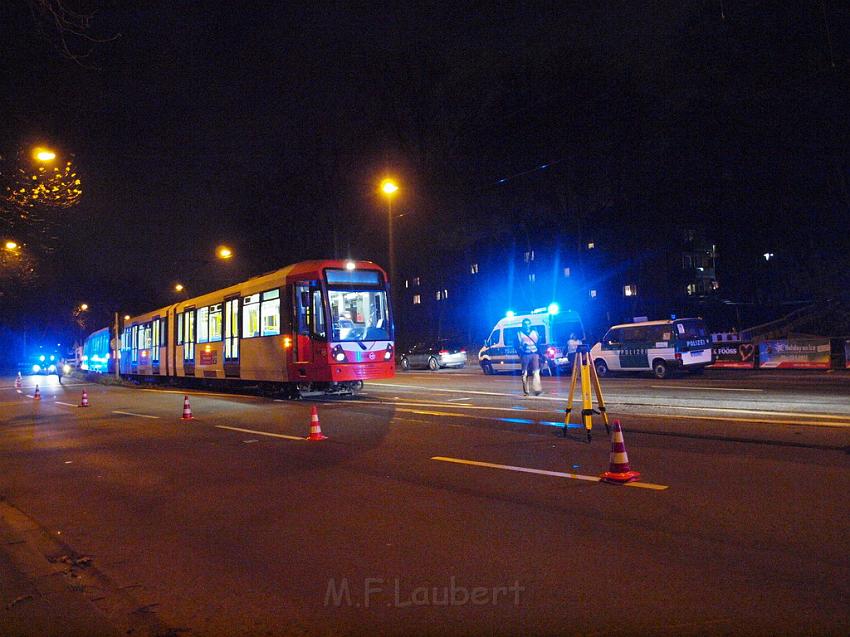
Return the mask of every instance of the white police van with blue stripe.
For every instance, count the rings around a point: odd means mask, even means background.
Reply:
[[[713,357],[710,337],[703,321],[697,317],[673,320],[640,322],[612,326],[600,342],[593,346],[590,353],[598,374],[601,378],[612,372],[627,372],[650,371],[659,379],[668,377],[673,371],[686,370],[693,373],[701,373],[706,366],[712,364]]]

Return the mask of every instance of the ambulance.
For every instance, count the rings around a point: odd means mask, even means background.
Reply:
[[[650,371],[659,379],[666,378],[676,371],[684,370],[694,373],[701,373],[705,367],[713,363],[713,356],[710,336],[703,321],[698,318],[639,322],[612,326],[600,342],[593,346],[590,353],[599,378],[614,372],[631,372]]]
[[[578,313],[572,310],[561,310],[557,304],[553,303],[547,307],[537,309],[527,314],[516,314],[510,311],[495,325],[480,351],[478,357],[482,371],[487,375],[503,372],[520,370],[520,359],[516,349],[517,334],[521,328],[522,320],[530,319],[532,329],[537,331],[544,356],[550,373],[556,373],[570,367],[570,361],[568,341],[573,334],[577,341],[583,341],[585,336],[584,326]]]

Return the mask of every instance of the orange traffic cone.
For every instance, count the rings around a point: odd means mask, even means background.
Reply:
[[[184,395],[184,402],[182,420],[189,420],[194,418],[192,414],[190,405],[188,395]]]
[[[81,402],[79,406],[80,407],[89,407],[89,403],[87,393],[85,389],[82,392]]]
[[[21,372],[18,372],[17,375],[15,382],[15,388],[19,390],[22,386],[22,379]]]
[[[36,384],[33,398],[35,399],[33,400],[39,401],[41,400],[40,389],[39,391],[39,386],[40,385]]]
[[[311,414],[310,433],[306,440],[315,441],[319,441],[327,439],[327,436],[323,435],[322,433],[319,419],[316,406],[314,405],[311,410]]]
[[[631,471],[625,445],[621,425],[619,420],[615,420],[612,427],[610,461],[609,470],[601,475],[602,480],[608,482],[622,484],[635,480],[640,476],[640,472]]]

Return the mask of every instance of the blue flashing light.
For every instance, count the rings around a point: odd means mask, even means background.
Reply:
[[[46,357],[44,355],[40,355],[39,358],[40,361],[43,362],[44,362]]]
[[[49,361],[53,361],[55,360],[55,356],[54,355],[50,355],[49,359],[51,360]]]
[[[509,318],[511,318],[515,316],[515,312],[512,310],[508,310],[506,313],[506,317]]]
[[[671,314],[670,317],[671,320],[676,320],[677,316],[676,314]]]
[[[553,302],[549,304],[548,309],[548,313],[552,315],[556,315],[560,312],[560,308],[558,304]]]

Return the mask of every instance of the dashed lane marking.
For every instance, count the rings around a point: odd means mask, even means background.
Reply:
[[[153,419],[160,419],[160,417],[158,416],[149,415],[132,412],[117,410],[113,410],[112,413],[115,414],[125,415],[144,418]]]
[[[671,385],[651,385],[650,388],[665,389],[694,390],[709,391],[745,392],[763,393],[765,389],[749,388],[729,388],[717,387],[695,386]]]
[[[55,401],[55,404],[71,407],[77,407],[77,405],[69,403],[59,401]]]
[[[243,433],[247,433],[290,440],[302,441],[306,440],[306,438],[273,433],[234,427],[221,425],[216,425],[216,428],[235,431]]]
[[[560,472],[491,463],[447,457],[434,456],[430,460],[480,467],[514,471],[519,472],[593,482],[602,482],[600,477],[572,473]],[[631,482],[621,486],[647,489],[659,491],[668,489],[669,485],[664,485],[642,482]]]

